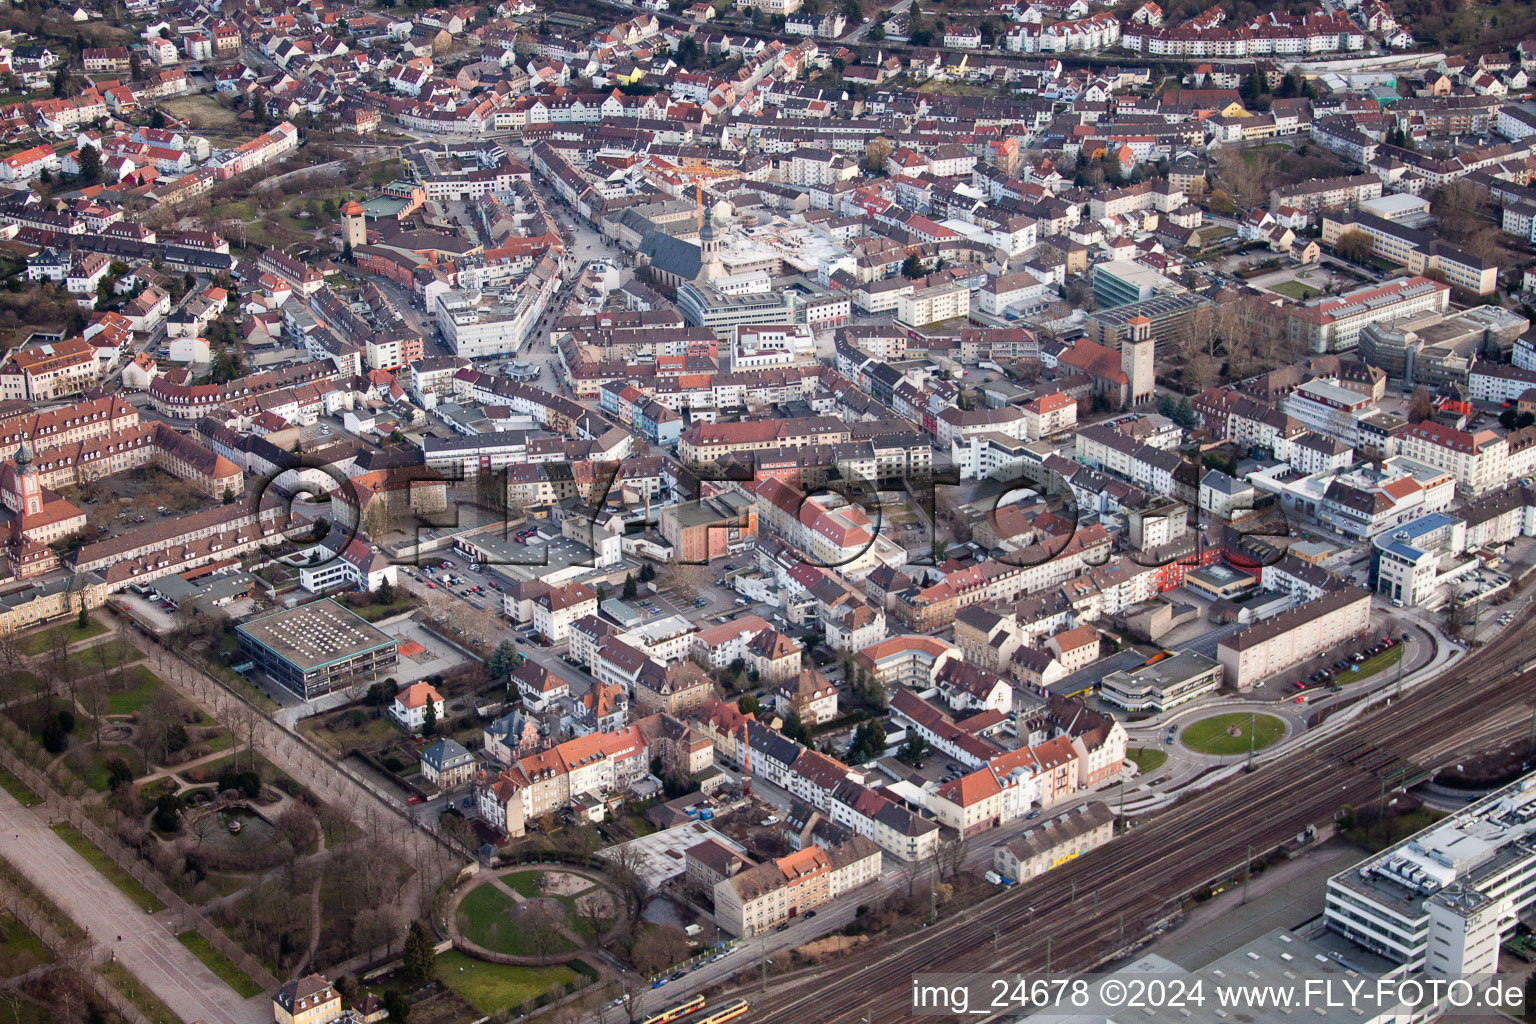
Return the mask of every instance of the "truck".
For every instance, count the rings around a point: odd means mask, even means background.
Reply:
[[[987,882],[994,885],[1000,885],[1004,882],[1001,875],[994,871],[989,870],[985,872],[984,877]]]

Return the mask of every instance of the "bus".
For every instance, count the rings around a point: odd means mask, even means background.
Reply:
[[[680,1002],[644,1020],[642,1024],[667,1024],[700,1011],[704,1008],[706,1001],[702,995],[696,995],[691,998]]]
[[[723,1024],[746,1014],[749,1010],[749,1003],[743,999],[739,999],[700,1019],[696,1024]]]

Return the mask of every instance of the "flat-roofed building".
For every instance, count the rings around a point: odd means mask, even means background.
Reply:
[[[334,601],[325,600],[272,613],[237,625],[236,636],[241,649],[274,680],[306,700],[359,682],[380,680],[398,664],[397,641]]]
[[[1488,295],[1496,290],[1498,266],[1450,245],[1431,232],[1423,231],[1364,212],[1325,215],[1322,224],[1322,242],[1327,245],[1336,245],[1341,237],[1358,231],[1372,241],[1372,255],[1407,269],[1414,274],[1437,272],[1443,274],[1447,282],[1477,295]]]
[[[1305,343],[1313,353],[1346,351],[1357,347],[1362,329],[1369,324],[1430,312],[1444,313],[1449,307],[1450,289],[1448,285],[1419,276],[1359,288],[1339,296],[1315,300],[1292,310],[1286,326],[1290,339]]]
[[[685,564],[701,564],[711,560],[741,553],[755,545],[758,527],[757,507],[754,501],[741,492],[730,490],[696,500],[667,506],[660,511],[660,533],[673,547],[678,561]]]
[[[1497,972],[1500,945],[1536,902],[1536,782],[1534,773],[1494,792],[1408,838],[1331,877],[1326,888],[1325,917],[1329,929],[1408,970],[1438,977]]]
[[[1179,705],[1218,688],[1222,680],[1222,666],[1216,661],[1192,652],[1184,652],[1135,669],[1112,672],[1103,677],[1100,687],[1100,696],[1106,701],[1131,711],[1151,710],[1160,712]]]

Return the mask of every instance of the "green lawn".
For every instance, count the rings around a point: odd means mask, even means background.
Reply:
[[[108,713],[112,715],[127,715],[135,713],[149,704],[164,683],[146,667],[138,664],[125,674],[125,682],[130,689],[120,692],[110,692],[108,696]],[[110,684],[117,686],[115,678]]]
[[[1357,683],[1372,677],[1380,672],[1397,664],[1403,654],[1403,645],[1399,642],[1389,649],[1369,658],[1353,667],[1355,671],[1346,670],[1336,673],[1336,682],[1342,685]]]
[[[192,952],[220,978],[241,996],[247,999],[264,991],[231,960],[212,946],[193,929],[178,934],[177,939]]]
[[[100,972],[142,1012],[152,1024],[182,1024],[181,1019],[143,983],[119,962],[113,961],[101,966]]]
[[[535,898],[541,895],[541,891],[538,881],[542,873],[538,871],[522,871],[502,876],[501,881],[525,897]]]
[[[1307,301],[1322,294],[1321,290],[1309,286],[1299,281],[1291,280],[1276,285],[1270,286],[1270,290],[1301,302]]]
[[[0,977],[13,978],[41,964],[52,962],[54,957],[45,945],[23,924],[8,914],[0,914]]]
[[[390,718],[382,714],[375,719],[368,710],[356,709],[321,720],[318,716],[300,721],[299,730],[321,745],[343,755],[359,748],[371,750],[381,745],[402,738],[403,734]],[[354,725],[354,715],[360,716],[361,720]]]
[[[512,919],[514,900],[490,882],[486,882],[471,890],[460,904],[457,913],[459,926],[466,936],[479,945],[489,950],[515,955],[538,955],[540,951],[533,942],[531,934]],[[555,935],[550,947],[551,952],[571,951],[574,947],[563,935]]]
[[[80,745],[69,756],[87,784],[96,792],[106,792],[110,787],[110,775],[108,764],[114,758],[119,758],[127,764],[135,777],[147,774],[147,769],[142,752],[130,745],[120,744],[97,748]],[[88,758],[87,762],[76,761],[75,758]]]
[[[59,823],[52,826],[54,831],[69,845],[110,881],[122,891],[137,905],[146,909],[147,913],[154,913],[164,909],[164,904],[73,826],[66,823]]]
[[[22,651],[29,655],[41,654],[51,649],[59,636],[66,636],[71,644],[100,635],[108,631],[107,627],[99,622],[93,617],[89,617],[86,628],[79,629],[75,620],[24,637],[21,641]]]
[[[18,778],[8,770],[0,769],[0,789],[3,789],[24,806],[29,807],[37,806],[43,802],[42,798],[28,787]]]
[[[413,598],[397,590],[396,600],[388,604],[373,604],[357,607],[347,604],[346,607],[367,621],[374,622],[411,611],[418,607],[419,603]]]
[[[1127,748],[1126,753],[1126,758],[1136,764],[1140,772],[1144,774],[1154,771],[1162,766],[1169,759],[1166,751],[1150,748]]]
[[[546,993],[553,985],[566,985],[577,977],[576,972],[564,965],[538,968],[491,964],[476,960],[456,951],[450,951],[436,956],[435,972],[439,980],[482,1013],[489,1015],[506,1009],[518,1007],[525,1001]]]
[[[1252,715],[1239,712],[1217,715],[1195,722],[1180,733],[1179,739],[1186,747],[1197,752],[1216,755],[1247,754],[1250,749],[1250,717],[1253,731],[1251,750],[1261,750],[1276,743],[1285,733],[1285,725],[1281,719],[1265,714]],[[1228,728],[1236,727],[1237,735],[1229,735]]]
[[[135,648],[130,649],[126,661],[123,661],[117,646],[111,643],[71,654],[68,658],[68,667],[78,675],[92,675],[108,669],[115,669],[121,664],[131,664],[143,658],[143,653]]]

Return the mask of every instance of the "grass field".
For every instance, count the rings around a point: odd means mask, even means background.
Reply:
[[[100,972],[142,1012],[152,1024],[181,1024],[181,1019],[143,983],[119,962],[113,961],[101,966]]]
[[[538,883],[541,872],[535,871],[522,871],[502,876],[501,881],[525,897],[534,898],[540,896],[542,892]]]
[[[177,939],[243,998],[249,998],[262,992],[261,988],[232,961],[222,953],[215,949],[193,929],[178,934]]]
[[[147,772],[144,756],[136,747],[126,744],[118,744],[99,747],[79,745],[70,754],[71,763],[95,792],[106,792],[110,787],[109,762],[115,758],[127,763],[135,778]]]
[[[1342,685],[1354,684],[1370,678],[1384,670],[1396,665],[1403,655],[1403,645],[1400,642],[1387,650],[1367,659],[1355,667],[1355,671],[1345,670],[1336,674],[1336,682]]]
[[[160,100],[157,104],[166,114],[189,121],[193,128],[206,131],[232,131],[240,126],[236,112],[221,105],[212,97],[200,95],[191,95]]]
[[[393,722],[382,715],[375,719],[364,710],[362,722],[355,724],[351,711],[326,718],[323,723],[315,716],[300,723],[300,732],[307,735],[313,740],[343,755],[358,748],[371,749],[402,737],[402,732]]]
[[[0,769],[0,789],[3,789],[25,807],[33,807],[42,803],[43,799],[28,787],[18,778],[8,770]]]
[[[1269,290],[1286,296],[1301,302],[1305,302],[1322,294],[1321,290],[1317,289],[1295,280],[1290,280],[1271,286]]]
[[[506,1009],[519,1007],[524,1001],[535,998],[556,985],[565,985],[576,978],[576,972],[565,966],[533,968],[484,963],[454,950],[439,955],[435,961],[435,973],[442,982],[483,1014],[490,1015]]]
[[[1140,772],[1144,774],[1154,771],[1162,766],[1169,759],[1166,751],[1150,748],[1126,748],[1126,758],[1136,764]]]
[[[1250,717],[1252,720],[1252,750],[1262,750],[1278,742],[1285,733],[1285,725],[1281,719],[1265,714],[1251,715],[1239,712],[1213,716],[1196,722],[1183,730],[1178,738],[1186,747],[1200,753],[1219,755],[1247,754],[1250,749]],[[1238,735],[1229,734],[1228,729],[1235,727]]]
[[[13,978],[41,964],[53,962],[54,957],[45,945],[27,927],[7,913],[0,915],[0,977]]]
[[[136,648],[130,648],[125,661],[116,643],[108,643],[70,654],[67,661],[70,669],[78,675],[93,675],[109,669],[115,669],[121,664],[132,664],[142,659],[144,654]]]
[[[125,681],[130,688],[125,691],[108,693],[108,713],[112,715],[130,715],[149,704],[163,684],[147,667],[140,665],[125,673]],[[116,680],[112,679],[110,684],[116,686]]]
[[[24,653],[30,655],[41,654],[51,649],[59,636],[66,636],[70,644],[101,635],[109,630],[93,617],[88,619],[88,623],[85,629],[79,629],[74,620],[30,635],[21,639],[20,643]]]
[[[513,899],[488,881],[473,889],[460,904],[457,914],[459,926],[466,936],[479,945],[489,950],[515,955],[532,956],[540,953],[527,929],[512,918],[514,903]],[[548,952],[572,951],[574,947],[563,935],[557,934],[552,939]]]
[[[163,903],[146,889],[78,830],[67,823],[59,823],[52,826],[54,831],[69,845],[104,876],[122,891],[137,905],[146,909],[149,914],[165,909]]]

